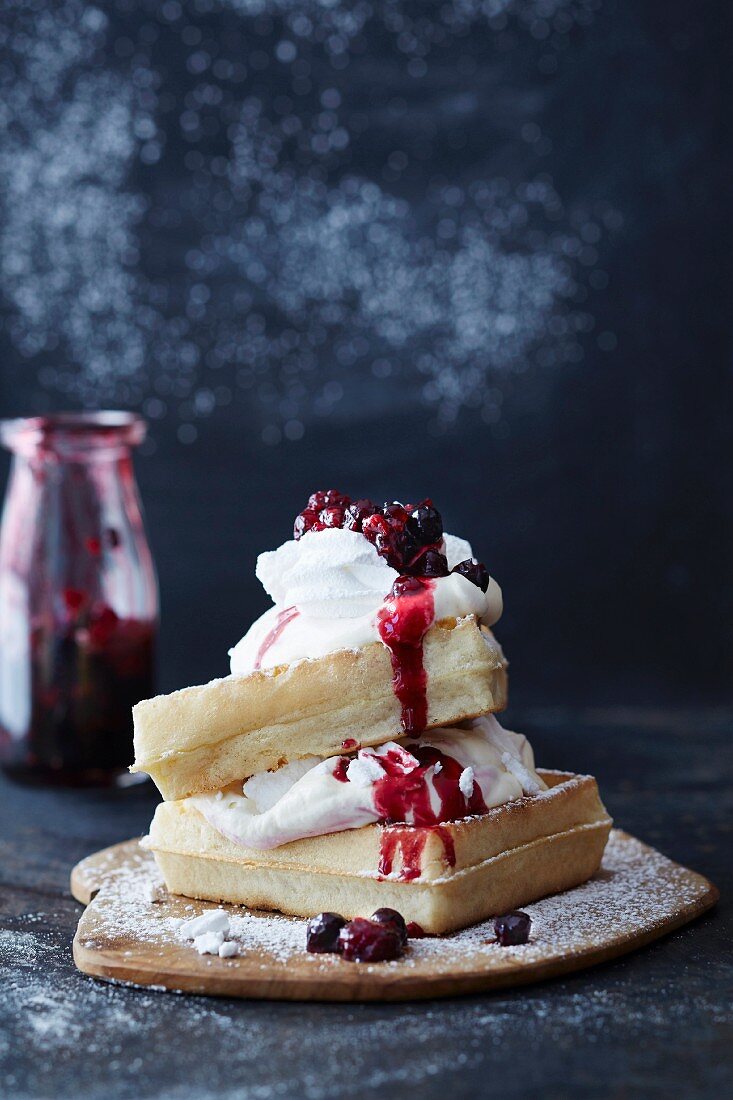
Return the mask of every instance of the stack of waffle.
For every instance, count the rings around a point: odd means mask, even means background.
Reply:
[[[611,825],[592,777],[537,770],[527,739],[502,728],[494,715],[506,706],[507,664],[490,628],[501,613],[501,592],[464,541],[443,533],[441,518],[430,502],[379,507],[331,492],[314,494],[296,522],[295,539],[259,559],[257,572],[275,603],[232,651],[231,676],[140,703],[134,710],[136,770],[150,773],[162,795],[147,840],[171,893],[305,916],[331,910],[350,918],[390,906],[429,933],[447,932],[581,883],[598,868]]]

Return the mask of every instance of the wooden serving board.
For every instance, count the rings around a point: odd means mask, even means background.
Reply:
[[[675,863],[626,833],[613,829],[600,872],[586,885],[525,907],[533,922],[529,944],[505,949],[494,943],[492,921],[446,936],[412,940],[404,958],[391,963],[363,964],[348,962],[336,956],[310,955],[305,952],[305,921],[228,905],[233,938],[240,944],[240,956],[228,959],[197,954],[190,942],[182,941],[176,927],[182,921],[218,906],[166,894],[152,858],[134,839],[99,852],[78,863],[71,876],[71,893],[86,906],[73,943],[74,960],[79,970],[98,978],[164,990],[224,996],[286,1000],[351,1001],[401,1001],[481,992],[547,979],[601,963],[638,948],[694,919],[715,904],[719,892],[706,878]]]

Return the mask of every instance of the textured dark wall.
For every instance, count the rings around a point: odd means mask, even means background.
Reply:
[[[256,554],[281,542],[309,490],[330,485],[381,499],[433,495],[452,531],[467,535],[504,587],[506,611],[500,634],[512,661],[513,690],[559,703],[569,693],[618,699],[649,692],[671,696],[729,688],[731,627],[730,280],[729,219],[724,184],[732,162],[723,124],[730,42],[727,5],[579,0],[472,3],[184,2],[121,1],[97,7],[71,0],[47,6],[4,5],[1,78],[6,125],[0,157],[1,414],[112,404],[139,407],[151,420],[153,435],[137,465],[161,579],[164,622],[162,677],[166,689],[224,672],[227,650],[267,602],[252,573]]]

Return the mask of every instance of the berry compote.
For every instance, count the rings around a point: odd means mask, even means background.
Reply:
[[[0,761],[4,771],[16,779],[65,785],[107,785],[128,779],[127,769],[133,757],[131,707],[154,692],[154,654],[157,625],[157,588],[154,568],[145,536],[130,449],[144,438],[145,423],[130,413],[63,414],[0,424],[0,440],[14,453],[0,536]]]

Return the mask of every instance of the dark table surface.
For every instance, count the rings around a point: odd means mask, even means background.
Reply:
[[[615,822],[712,879],[723,891],[719,908],[696,923],[631,956],[567,979],[495,995],[401,1005],[344,1006],[233,1001],[150,992],[99,983],[74,971],[70,946],[80,907],[68,894],[68,873],[75,862],[96,849],[145,831],[156,799],[150,786],[111,793],[31,790],[0,783],[2,915],[0,919],[0,1092],[10,1097],[217,1097],[278,1098],[381,1097],[566,1096],[713,1096],[730,1094],[732,1030],[731,895],[731,708],[615,708],[513,711],[512,724],[531,734],[540,764],[595,773]]]

